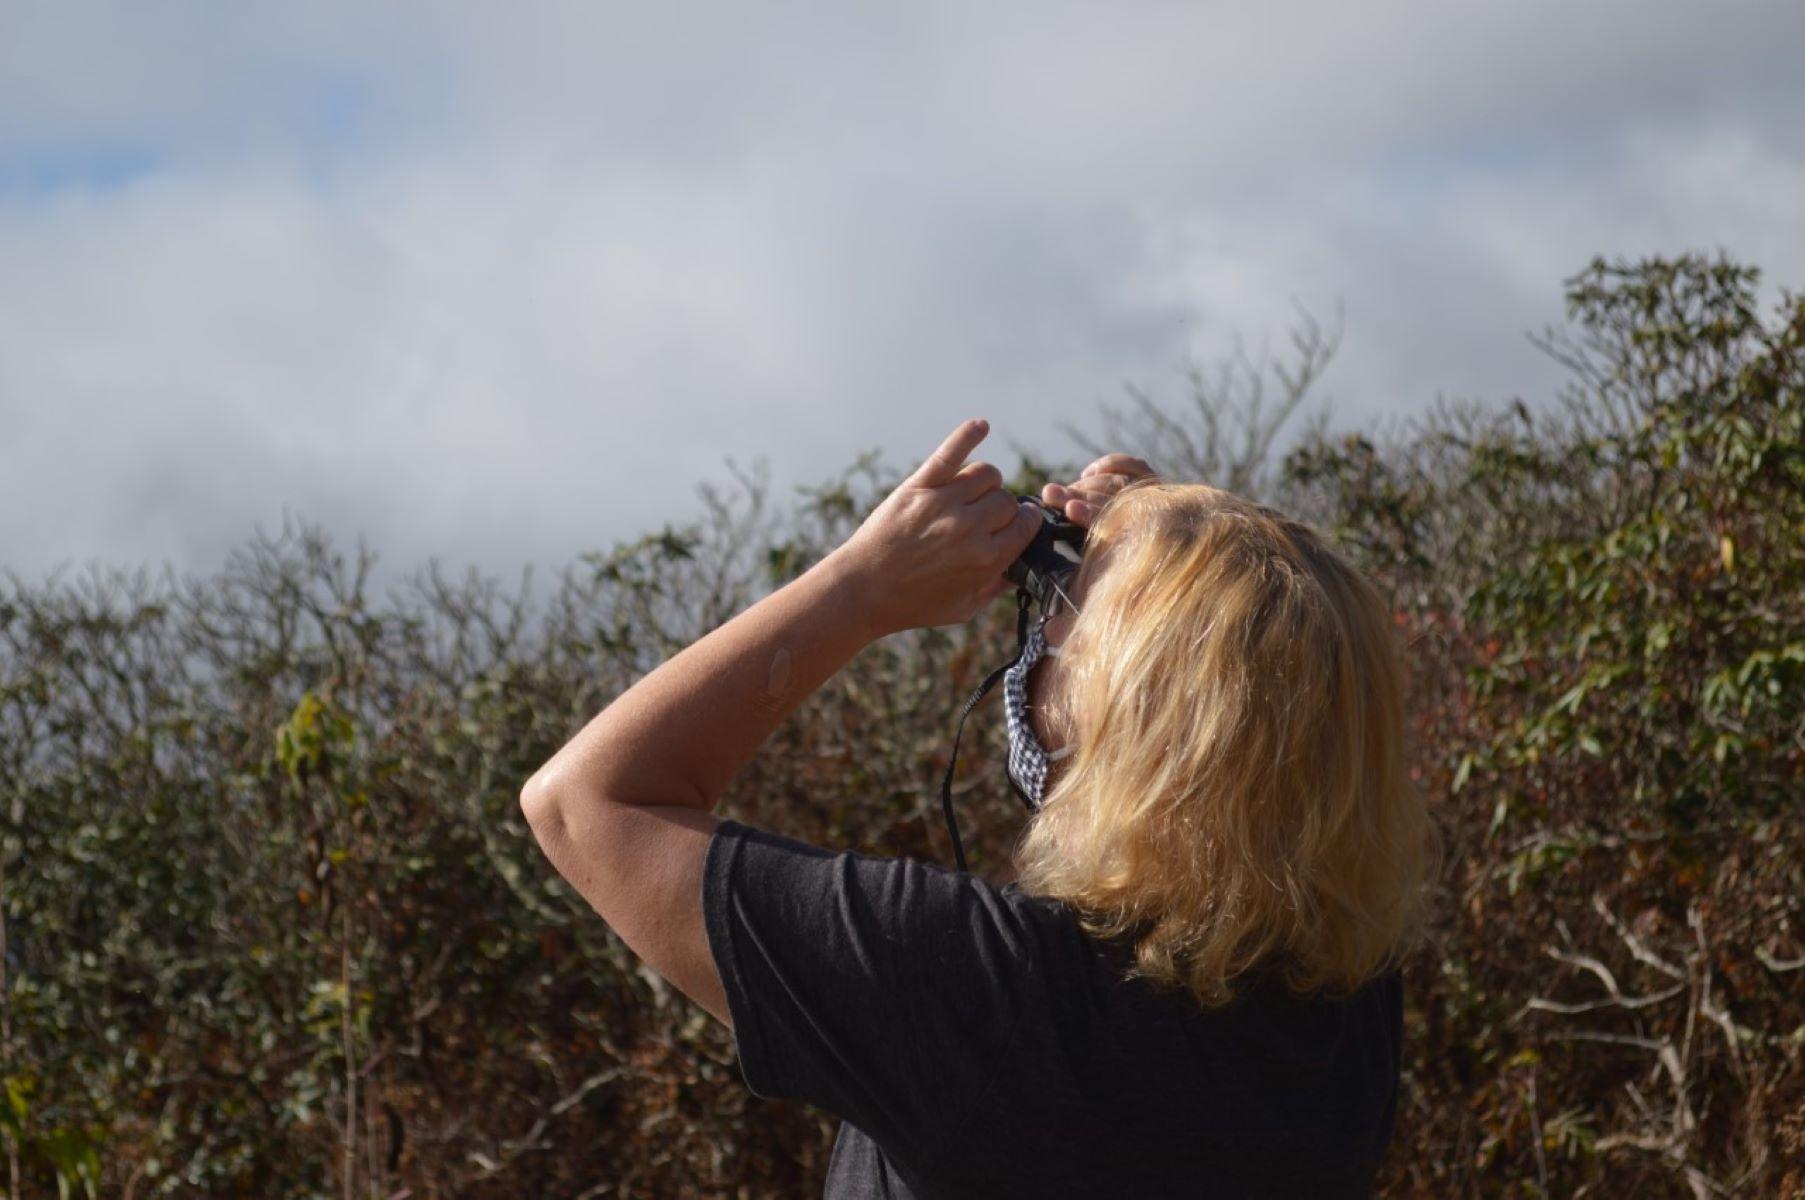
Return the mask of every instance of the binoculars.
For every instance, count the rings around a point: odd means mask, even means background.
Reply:
[[[1052,507],[1035,497],[1017,495],[1017,501],[1030,501],[1039,508],[1043,521],[1033,540],[1005,572],[1005,578],[1028,592],[1045,613],[1056,611],[1054,601],[1062,599],[1069,603],[1069,582],[1080,563],[1087,533],[1086,528],[1068,520],[1061,510]]]

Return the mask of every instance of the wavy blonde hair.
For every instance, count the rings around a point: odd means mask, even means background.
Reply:
[[[1405,761],[1402,670],[1388,607],[1372,583],[1308,525],[1215,487],[1146,480],[1125,487],[1102,508],[1090,532],[1081,573],[1085,598],[1065,642],[1047,713],[1077,744],[1015,848],[1016,881],[1023,892],[1065,900],[1093,936],[1132,938],[1132,973],[1163,987],[1184,987],[1210,1007],[1233,999],[1233,979],[1254,967],[1277,966],[1293,991],[1344,994],[1401,961],[1422,929],[1425,888],[1440,846]]]

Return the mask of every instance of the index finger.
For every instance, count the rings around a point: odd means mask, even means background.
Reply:
[[[988,422],[982,419],[972,419],[961,423],[923,463],[913,476],[913,481],[922,486],[937,486],[950,482],[960,469],[971,452],[988,434]]]

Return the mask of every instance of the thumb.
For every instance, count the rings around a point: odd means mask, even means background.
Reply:
[[[1032,542],[1044,523],[1043,510],[1032,501],[1024,500],[1018,504],[1016,516],[1010,523],[991,535],[991,550],[1001,561],[1000,569],[1006,569]]]

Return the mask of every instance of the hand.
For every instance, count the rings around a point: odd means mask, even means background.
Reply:
[[[1048,505],[1062,508],[1067,519],[1079,525],[1089,526],[1108,499],[1136,479],[1156,477],[1155,472],[1144,460],[1119,453],[1110,453],[1084,468],[1077,480],[1067,485],[1049,483],[1043,488],[1042,498]]]
[[[855,533],[833,555],[855,576],[879,636],[906,629],[968,622],[1007,586],[1003,573],[1030,543],[1043,521],[1038,508],[1004,490],[1002,473],[992,464],[964,461],[990,430],[983,419],[962,422],[930,457],[877,507]]]

